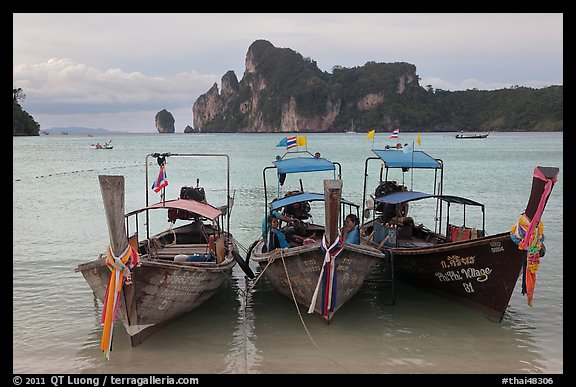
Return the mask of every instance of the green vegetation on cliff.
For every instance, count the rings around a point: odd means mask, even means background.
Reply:
[[[20,87],[16,89],[13,89],[13,136],[38,136],[39,134],[40,126],[34,119],[31,115],[24,111],[18,101],[25,98],[25,95]]]
[[[399,127],[404,131],[453,131],[457,130],[528,131],[563,131],[563,86],[553,86],[541,89],[518,87],[489,91],[477,89],[453,92],[420,85],[415,65],[403,62],[391,63],[369,62],[362,66],[352,68],[334,67],[332,73],[324,72],[318,69],[316,62],[288,48],[278,48],[264,40],[257,40],[249,48],[247,62],[254,68],[247,68],[236,92],[222,98],[222,109],[211,117],[201,128],[203,132],[232,132],[240,130],[250,131],[254,126],[270,130],[280,128],[283,116],[291,107],[298,116],[310,119],[328,117],[331,113],[334,118],[325,128],[312,128],[316,131],[342,132],[348,129],[353,118],[357,130],[365,132],[372,129],[387,129]],[[258,101],[255,109],[251,103],[246,101]]]

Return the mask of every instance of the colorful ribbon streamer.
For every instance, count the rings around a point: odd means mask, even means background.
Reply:
[[[320,284],[322,284],[322,303],[321,307],[322,311],[322,315],[325,319],[329,319],[329,313],[334,311],[336,304],[337,284],[336,257],[344,250],[344,245],[340,231],[338,236],[329,248],[327,245],[326,235],[324,235],[321,246],[323,251],[325,252],[325,256],[318,281],[309,308],[308,313],[313,313],[315,308],[317,297],[319,292]]]
[[[120,294],[124,282],[131,285],[131,271],[136,266],[140,266],[140,261],[137,251],[129,245],[119,257],[116,257],[108,244],[107,250],[106,263],[111,271],[107,288],[100,322],[104,324],[104,327],[101,342],[101,348],[104,352],[105,358],[109,360],[112,345],[113,329],[113,324],[115,320],[119,304]]]
[[[532,306],[537,271],[540,263],[540,252],[543,246],[544,238],[543,232],[544,228],[543,222],[540,220],[547,200],[553,185],[557,179],[557,175],[550,179],[543,175],[537,167],[534,171],[533,176],[545,182],[544,190],[533,218],[529,219],[525,214],[521,215],[517,222],[512,228],[510,232],[511,239],[517,244],[519,249],[528,251],[524,263],[522,281],[522,294],[527,296],[528,305]]]

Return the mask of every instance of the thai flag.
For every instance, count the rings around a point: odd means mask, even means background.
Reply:
[[[399,129],[395,129],[390,136],[390,138],[398,138],[399,134]]]
[[[297,143],[297,136],[287,137],[287,149],[290,149],[298,146]]]
[[[168,182],[165,170],[163,164],[160,168],[159,174],[157,178],[155,180],[151,188],[157,193],[163,188],[167,186]]]

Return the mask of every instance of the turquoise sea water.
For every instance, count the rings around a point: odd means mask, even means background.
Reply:
[[[235,204],[231,217],[231,231],[243,248],[259,237],[263,208],[262,169],[284,150],[275,146],[284,135],[276,134],[129,134],[104,137],[70,136],[13,137],[13,373],[457,373],[563,373],[563,133],[493,133],[483,140],[456,140],[453,133],[421,133],[421,149],[445,162],[445,193],[467,197],[486,204],[487,231],[491,234],[509,230],[525,207],[530,191],[533,169],[538,165],[560,167],[560,174],[543,215],[547,251],[538,272],[533,308],[528,306],[518,283],[505,317],[499,325],[464,307],[397,281],[395,306],[391,304],[388,290],[369,282],[351,301],[339,310],[330,326],[301,311],[307,333],[292,301],[280,295],[262,278],[245,297],[246,281],[238,265],[224,288],[205,305],[161,331],[136,348],[129,347],[122,324],[116,324],[111,361],[105,362],[100,346],[100,305],[81,275],[73,270],[78,264],[96,258],[109,241],[98,181],[98,174],[120,174],[126,177],[126,211],[144,206],[145,156],[152,152],[191,153],[227,153],[230,157]],[[372,140],[365,140],[363,134],[307,134],[308,149],[342,165],[343,197],[361,204],[364,160],[371,155]],[[225,171],[200,163],[192,167],[180,167],[169,159],[167,167],[169,197],[176,197],[182,185],[195,185],[197,177],[206,189],[208,200],[224,198]],[[90,143],[112,139],[113,150],[91,150]],[[376,133],[375,148],[396,144],[384,134]],[[415,134],[401,134],[400,143],[411,143],[417,139]],[[299,182],[287,180],[287,189],[299,189]],[[305,179],[303,185],[308,190],[315,182]]]

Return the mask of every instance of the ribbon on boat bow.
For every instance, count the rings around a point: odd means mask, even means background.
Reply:
[[[333,312],[336,305],[337,277],[335,258],[343,251],[344,246],[340,231],[338,236],[329,248],[327,245],[326,235],[324,235],[321,246],[323,251],[325,252],[325,256],[318,281],[309,308],[308,313],[313,313],[315,308],[317,297],[319,292],[320,284],[322,284],[322,304],[321,308],[323,318],[328,319],[330,312]]]
[[[527,255],[523,265],[522,286],[522,294],[527,296],[528,305],[532,306],[534,290],[536,279],[536,273],[539,267],[541,252],[543,247],[544,237],[544,226],[541,217],[547,200],[554,184],[557,180],[557,175],[552,178],[546,178],[537,167],[534,171],[533,176],[545,182],[544,190],[539,202],[536,212],[531,220],[524,214],[521,215],[517,222],[512,228],[510,232],[511,239],[517,244],[519,249],[527,251]]]
[[[109,359],[112,344],[113,330],[113,324],[115,320],[119,304],[120,294],[124,282],[131,285],[131,271],[136,266],[140,266],[140,261],[137,251],[129,245],[119,257],[115,256],[109,244],[107,250],[106,263],[111,271],[105,297],[100,321],[104,326],[101,342],[101,348],[104,352],[105,358]]]

